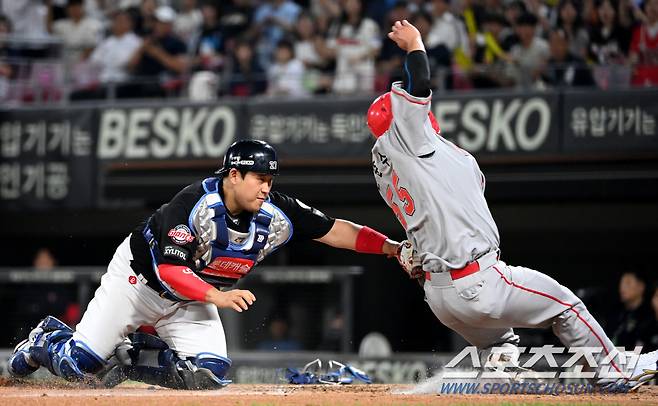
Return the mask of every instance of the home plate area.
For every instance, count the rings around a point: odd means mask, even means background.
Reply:
[[[440,395],[437,391],[428,390],[427,385],[391,385],[373,384],[343,385],[233,384],[221,390],[207,391],[189,391],[173,390],[139,383],[127,382],[113,389],[94,389],[78,384],[73,384],[59,380],[18,380],[3,377],[0,381],[0,404],[7,406],[21,405],[119,405],[123,404],[142,405],[166,404],[173,405],[360,405],[480,404],[578,404],[653,405],[658,404],[658,386],[648,386],[641,388],[638,392],[625,394],[531,395]]]

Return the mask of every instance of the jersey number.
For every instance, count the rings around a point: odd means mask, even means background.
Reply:
[[[396,172],[392,170],[392,179],[395,192],[400,202],[404,203],[403,210],[408,216],[412,216],[415,211],[415,205],[413,200],[406,188],[399,186],[399,178]],[[390,185],[387,185],[386,198],[389,205],[400,222],[405,229],[407,228],[407,223],[398,204],[393,201],[393,192]]]

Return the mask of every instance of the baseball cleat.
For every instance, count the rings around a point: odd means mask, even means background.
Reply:
[[[658,357],[658,350],[656,350],[645,354],[641,354],[631,376],[626,383],[630,388],[631,392],[637,390],[639,387],[653,379],[657,372],[658,366],[657,367]]]
[[[8,361],[8,371],[11,376],[16,377],[24,377],[29,375],[34,372],[39,368],[39,364],[32,360],[29,353],[29,349],[33,343],[29,339],[25,339],[18,344],[14,349]]]
[[[641,386],[650,381],[658,374],[658,350],[656,350],[651,352],[640,355],[635,367],[628,378],[623,378],[610,381],[606,379],[599,380],[597,384],[604,388],[623,387],[630,391],[637,391]]]
[[[40,363],[32,357],[31,350],[35,344],[39,342],[42,336],[46,333],[58,330],[72,331],[70,327],[53,316],[48,316],[40,321],[37,326],[30,331],[28,338],[20,342],[14,349],[8,361],[8,370],[11,375],[15,377],[24,377],[34,372],[40,367]]]
[[[642,373],[633,377],[629,378],[629,382],[637,382],[630,389],[631,392],[636,391],[640,388],[639,387],[650,381],[658,374],[658,370],[654,369],[655,370],[645,369]]]

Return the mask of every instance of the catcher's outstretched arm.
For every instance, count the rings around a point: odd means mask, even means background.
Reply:
[[[362,226],[342,219],[336,219],[333,226],[327,234],[316,240],[333,247],[353,250],[362,253],[385,254],[389,256],[397,256],[399,243],[389,239],[384,235],[366,226]]]

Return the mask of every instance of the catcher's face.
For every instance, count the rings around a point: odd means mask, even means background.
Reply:
[[[238,178],[235,184],[235,200],[242,209],[251,212],[257,212],[261,207],[267,198],[272,186],[273,180],[273,176],[269,174],[264,174],[252,172],[247,172],[243,178],[238,172],[237,176]]]

